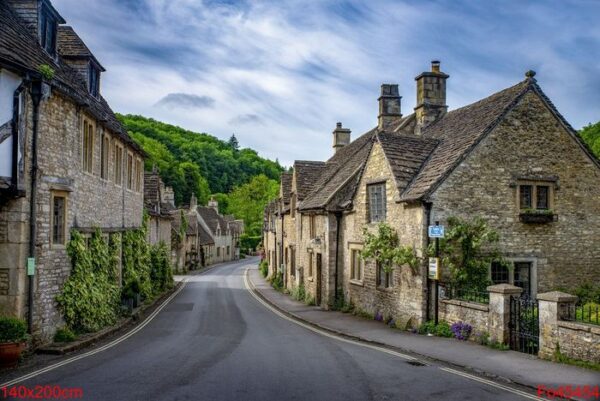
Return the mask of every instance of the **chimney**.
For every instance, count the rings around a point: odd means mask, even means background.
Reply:
[[[173,207],[175,207],[175,199],[174,192],[172,187],[167,186],[164,190],[163,195],[164,203],[166,203],[172,206]]]
[[[417,130],[420,134],[420,130],[444,115],[447,111],[446,98],[446,79],[450,76],[440,71],[440,62],[436,60],[431,62],[431,72],[424,72],[415,78],[417,82],[417,105],[415,108],[415,112],[417,123]]]
[[[399,96],[398,85],[396,84],[381,84],[381,95],[378,100],[379,104],[378,129],[380,130],[384,130],[388,129],[401,120],[401,97]]]
[[[197,199],[195,195],[193,194],[191,195],[190,204],[190,211],[195,211],[197,208]]]
[[[351,130],[347,128],[343,128],[341,122],[336,123],[336,128],[333,132],[333,144],[334,152],[336,152],[343,147],[349,144],[351,139]]]
[[[208,207],[213,208],[217,213],[219,212],[218,207],[218,203],[214,198],[214,196],[211,196],[211,198],[208,203]]]

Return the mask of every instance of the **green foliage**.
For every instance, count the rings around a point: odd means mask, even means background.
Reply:
[[[353,315],[367,319],[372,320],[373,320],[375,316],[373,314],[358,307],[355,307],[352,313]]]
[[[274,289],[281,292],[282,290],[283,292],[283,275],[281,272],[277,272],[273,278],[271,280],[271,284]]]
[[[299,284],[301,285],[292,288],[291,293],[292,298],[296,300],[296,301],[305,302],[306,297],[306,293],[305,288],[303,283]]]
[[[14,317],[0,317],[0,343],[13,343],[22,342],[27,339],[27,326],[25,321]]]
[[[590,124],[579,131],[581,137],[588,145],[596,156],[596,157],[600,158],[600,121],[594,124]]]
[[[265,206],[273,199],[277,197],[279,192],[279,186],[278,182],[262,174],[252,178],[248,183],[236,187],[228,196],[228,206],[225,212],[229,214],[233,214],[236,218],[245,220],[245,233],[250,237],[261,236]]]
[[[249,236],[249,235],[245,233],[240,236],[240,246],[241,252],[247,254],[256,250],[262,239],[262,236]]]
[[[491,229],[483,218],[477,217],[470,221],[451,216],[448,220],[448,229],[444,238],[440,239],[440,251],[442,266],[450,271],[452,285],[458,288],[479,291],[484,291],[489,284],[488,273],[489,267],[492,262],[505,263],[501,257],[497,248],[499,237],[497,233]],[[429,250],[430,255],[434,254],[433,243]]]
[[[259,270],[262,276],[266,278],[268,274],[268,262],[265,260],[263,260],[259,265]]]
[[[139,289],[139,293],[143,299],[150,299],[153,293],[153,287],[151,281],[151,253],[150,246],[147,242],[147,217],[145,216],[143,224],[141,228],[125,232],[123,238],[123,247],[122,280],[124,291],[134,286]]]
[[[600,284],[595,285],[590,282],[586,282],[573,290],[575,291],[571,292],[579,298],[579,302],[583,304],[592,303],[600,304]]]
[[[38,66],[38,71],[42,76],[45,79],[49,81],[53,79],[55,75],[55,70],[48,65],[46,64],[42,64]]]
[[[304,302],[307,306],[314,306],[316,305],[316,301],[314,297],[311,295],[307,293],[305,297]]]
[[[109,245],[102,237],[98,229],[92,236],[88,248],[84,238],[79,232],[73,231],[66,249],[72,264],[72,271],[61,292],[56,299],[68,326],[79,332],[97,331],[101,328],[116,323],[119,307],[119,286],[115,279],[117,266],[114,251],[110,250]]]
[[[418,331],[419,334],[430,334],[442,337],[453,337],[454,335],[449,324],[445,321],[438,321],[438,325],[435,325],[434,321],[430,321],[424,322],[419,326]]]
[[[150,253],[151,268],[150,277],[154,294],[159,294],[169,289],[173,288],[173,280],[172,267],[169,252],[167,246],[161,241],[158,245],[151,246]]]
[[[395,264],[400,266],[405,265],[409,265],[415,274],[417,272],[420,262],[415,252],[411,247],[405,246],[399,246],[399,241],[397,233],[389,224],[383,222],[378,225],[376,234],[370,232],[366,227],[363,229],[364,245],[361,255],[363,259],[373,259],[383,267],[386,272],[390,272]]]
[[[553,356],[553,360],[556,362],[567,364],[584,368],[593,370],[600,371],[600,363],[593,362],[589,361],[574,359],[567,356],[561,353],[559,343],[556,343],[555,350]]]
[[[521,211],[521,214],[538,215],[552,215],[554,214],[553,210],[549,209],[540,209],[526,208]]]
[[[67,327],[62,327],[64,328],[59,328],[56,332],[54,338],[54,342],[65,343],[74,341],[77,339],[77,335],[70,329]]]
[[[146,162],[146,169],[150,169],[154,163],[160,168],[160,175],[167,185],[174,187],[177,205],[188,201],[191,193],[195,193],[201,203],[207,202],[209,193],[228,193],[237,187],[251,181],[253,177],[261,174],[277,182],[283,169],[279,163],[259,157],[256,151],[249,149],[240,149],[237,140],[234,135],[226,142],[205,133],[197,133],[141,116],[129,115],[117,115],[136,142],[140,144],[149,156]]]
[[[496,340],[492,340],[487,344],[490,348],[502,351],[505,351],[510,349],[510,346],[507,344],[500,342],[499,342]]]

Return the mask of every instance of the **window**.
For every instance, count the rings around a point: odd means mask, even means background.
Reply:
[[[515,286],[523,288],[523,294],[530,295],[531,293],[530,283],[531,267],[531,262],[514,262],[514,270],[513,274],[514,278],[513,282]]]
[[[115,142],[114,151],[114,181],[118,186],[122,185],[123,175],[123,147]]]
[[[523,183],[519,185],[519,208],[522,210],[530,209],[543,210],[547,210],[551,208],[551,198],[552,190],[550,185],[546,184]]]
[[[129,153],[127,155],[127,189],[131,190],[133,189],[134,181],[134,168],[133,155]]]
[[[361,251],[357,249],[351,249],[351,280],[362,281],[363,275],[363,262],[361,258]]]
[[[376,262],[377,274],[377,286],[381,288],[389,288],[393,286],[393,271],[386,272],[384,268],[380,263]]]
[[[135,191],[140,192],[141,192],[141,190],[143,179],[143,164],[141,160],[140,159],[136,159],[135,164]]]
[[[108,179],[108,169],[109,159],[110,139],[107,134],[104,134],[102,139],[101,150],[101,178]]]
[[[227,246],[227,255],[230,255],[230,246]]]
[[[66,242],[66,195],[57,193],[52,195],[51,228],[52,226],[52,245],[64,245]]]
[[[50,11],[45,4],[40,11],[39,20],[39,35],[40,43],[42,47],[47,53],[54,57],[56,53],[57,23],[56,19],[51,15]]]
[[[292,193],[291,200],[290,204],[291,203],[290,207],[291,213],[291,218],[295,218],[295,216],[296,210],[295,212],[296,206],[296,195]]]
[[[290,262],[290,266],[291,276],[295,277],[295,269],[296,271],[295,262],[295,249],[294,247],[290,247],[290,255],[291,259]]]
[[[312,277],[313,275],[313,255],[310,251],[308,254],[308,262],[309,260],[308,267],[308,277]]]
[[[316,215],[310,215],[309,218],[309,226],[310,238],[312,239],[316,238]]]
[[[371,222],[375,222],[384,221],[386,217],[386,187],[384,182],[379,184],[375,184],[367,185],[368,205],[368,214],[369,212],[368,221]]]
[[[216,251],[217,249],[217,257],[220,257],[220,247],[217,247]]]
[[[509,277],[509,271],[508,266],[500,263],[494,262],[491,266],[491,281],[495,284],[501,284],[510,282]]]
[[[100,71],[94,64],[90,62],[88,72],[88,89],[90,94],[95,97],[98,97],[99,93]]]
[[[90,120],[84,118],[83,123],[83,130],[82,153],[82,160],[83,170],[89,173],[93,173],[93,160],[94,138],[94,127]]]

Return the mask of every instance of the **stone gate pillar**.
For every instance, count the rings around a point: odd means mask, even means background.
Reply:
[[[550,359],[552,358],[559,340],[558,333],[558,320],[564,320],[568,317],[569,309],[573,307],[579,297],[558,291],[553,291],[537,295],[540,332],[539,343],[539,350],[538,355],[543,358]]]
[[[523,289],[509,284],[500,284],[487,287],[487,291],[489,292],[489,303],[488,326],[491,339],[503,343],[508,343],[509,339],[510,303],[510,297],[516,295],[518,296],[522,293]]]

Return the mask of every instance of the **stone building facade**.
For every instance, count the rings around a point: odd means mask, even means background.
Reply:
[[[268,220],[283,213],[283,226],[270,224],[264,240],[267,253],[284,254],[277,246],[280,237],[295,247],[295,277],[288,267],[285,285],[289,288],[302,284],[310,295],[324,308],[345,300],[368,312],[394,318],[399,325],[415,326],[430,317],[434,302],[432,281],[427,279],[426,250],[430,244],[426,228],[438,220],[444,226],[452,215],[467,219],[481,215],[499,235],[501,255],[511,263],[507,266],[490,266],[489,277],[491,283],[516,285],[531,297],[558,287],[575,287],[584,282],[600,282],[600,253],[595,245],[600,239],[600,164],[542,91],[530,70],[525,80],[470,105],[449,112],[446,103],[446,82],[450,75],[441,72],[439,62],[434,61],[431,70],[416,76],[417,106],[413,113],[403,117],[398,85],[382,84],[377,127],[350,142],[350,131],[339,123],[333,132],[335,154],[327,162],[312,162],[318,172],[311,180],[304,180],[301,161],[294,165],[289,197],[282,188],[279,199],[265,211]],[[401,246],[412,248],[421,263],[420,267],[395,266],[391,273],[384,272],[372,261],[361,257],[365,229],[372,232],[380,222],[386,222],[397,232]],[[305,184],[303,199],[294,198],[296,186]],[[287,236],[294,224],[296,237]]]
[[[165,186],[156,169],[152,171],[144,173],[144,204],[148,217],[147,225],[148,227],[148,242],[153,245],[160,244],[164,244],[171,253],[171,238],[172,222],[173,218],[172,213],[175,209],[173,188]]]
[[[0,175],[0,275],[5,281],[0,287],[0,309],[5,313],[29,319],[31,330],[38,341],[47,341],[62,322],[55,298],[72,269],[65,250],[71,229],[89,233],[98,228],[107,235],[119,235],[123,231],[141,226],[143,205],[143,153],[127,134],[100,93],[100,74],[103,69],[76,33],[65,37],[59,26],[65,22],[48,0],[15,1],[0,1],[0,92],[3,107],[9,105],[11,119],[2,122],[0,149],[4,165]],[[38,31],[40,17],[53,26],[43,32]],[[81,70],[73,65],[74,57],[87,63],[87,69]],[[35,271],[27,272],[28,258],[35,264]],[[31,291],[33,302],[27,302]]]

